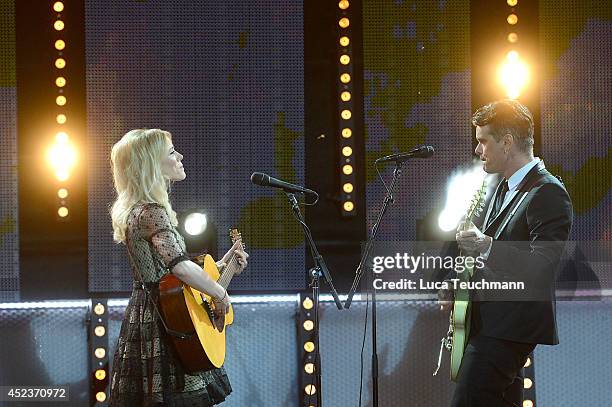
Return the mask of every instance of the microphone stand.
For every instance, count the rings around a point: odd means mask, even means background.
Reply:
[[[398,160],[393,173],[393,178],[384,200],[382,206],[367,242],[359,264],[357,268],[355,278],[344,305],[344,309],[349,309],[354,295],[358,287],[360,281],[364,273],[366,263],[368,259],[382,219],[387,210],[390,203],[394,203],[393,191],[402,171],[402,162]],[[373,388],[372,387],[373,407],[378,407],[378,361],[377,348],[376,301],[376,290],[372,284],[369,288],[372,296],[372,355],[371,364]]]
[[[317,389],[317,393],[318,405],[321,406],[321,368],[319,346],[319,320],[318,309],[319,311],[320,278],[323,277],[328,283],[333,298],[336,305],[339,310],[344,309],[341,303],[336,290],[333,284],[331,275],[321,254],[319,253],[309,228],[306,223],[301,213],[299,205],[294,193],[290,192],[285,192],[288,198],[292,208],[293,214],[302,227],[314,262],[314,267],[309,270],[309,276],[311,280],[310,286],[313,291],[313,301],[314,343],[316,351],[315,360],[315,385]]]

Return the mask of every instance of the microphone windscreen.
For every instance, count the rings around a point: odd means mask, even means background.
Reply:
[[[267,175],[259,172],[253,172],[251,176],[251,182],[254,184],[258,185],[262,185],[264,186],[268,184],[264,181]]]

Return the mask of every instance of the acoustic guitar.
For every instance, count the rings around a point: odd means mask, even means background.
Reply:
[[[232,306],[226,315],[216,315],[215,310],[215,305],[211,297],[186,284],[171,273],[167,273],[160,281],[159,286],[160,290],[159,301],[160,309],[166,325],[171,330],[169,334],[179,359],[187,373],[192,373],[220,367],[224,364],[226,353],[226,327],[234,322],[234,314]],[[227,289],[233,276],[241,269],[236,257],[233,253],[225,268],[220,273],[213,258],[209,255],[198,256],[195,260],[211,278]],[[240,234],[237,229],[231,229],[230,234],[233,243],[240,242],[240,249],[244,250]]]
[[[446,337],[442,338],[437,370],[433,373],[436,375],[440,366],[443,347],[451,352],[450,364],[450,374],[452,382],[457,380],[462,360],[469,335],[470,325],[470,290],[459,288],[454,291],[454,297],[453,308],[449,317],[449,328]],[[485,206],[486,185],[484,181],[481,186],[471,201],[470,205],[465,217],[462,230],[467,232],[473,224],[472,222],[475,216],[479,216]],[[465,264],[465,268],[462,273],[457,273],[458,282],[459,286],[463,282],[468,282],[473,273],[473,267],[474,261]],[[459,255],[463,256],[463,252]]]

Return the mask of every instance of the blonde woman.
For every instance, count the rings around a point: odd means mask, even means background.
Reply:
[[[183,238],[176,229],[177,219],[169,201],[168,190],[171,183],[187,178],[182,163],[183,156],[174,149],[171,133],[158,129],[128,131],[112,148],[111,161],[117,198],[112,206],[111,213],[115,241],[126,246],[134,279],[134,287],[121,328],[113,363],[110,406],[211,406],[222,402],[232,390],[224,368],[191,374],[185,373],[171,346],[155,308],[158,294],[158,282],[164,274],[171,272],[187,284],[212,296],[217,305],[218,312],[228,312],[231,300],[225,289],[203,272],[197,264],[189,260]],[[233,246],[220,262],[226,262],[235,251],[242,271],[246,266],[248,254]]]

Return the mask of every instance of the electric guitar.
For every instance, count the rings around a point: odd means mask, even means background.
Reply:
[[[160,290],[159,301],[160,309],[178,357],[186,371],[190,373],[221,367],[224,363],[226,352],[226,344],[225,335],[227,326],[233,323],[234,315],[232,306],[226,315],[216,315],[215,310],[215,305],[211,297],[184,283],[170,272],[160,279],[159,286]],[[208,255],[197,256],[196,261],[210,277],[226,289],[234,275],[241,269],[234,252],[221,273],[212,257]],[[240,242],[240,249],[244,250],[240,234],[237,229],[231,229],[230,234],[233,243]]]
[[[470,295],[469,290],[459,288],[454,291],[454,296],[453,309],[450,314],[449,319],[449,329],[446,336],[441,340],[440,355],[439,353],[438,367],[433,375],[436,375],[440,366],[443,349],[445,348],[451,352],[450,365],[450,375],[452,381],[456,381],[469,335],[470,325],[470,314],[471,310],[470,303]],[[472,222],[475,216],[479,216],[485,206],[486,185],[484,180],[481,186],[472,199],[463,224],[462,231],[468,231],[473,224]],[[473,272],[473,267],[474,261],[465,264],[465,268],[462,273],[457,273],[458,282],[459,286],[463,282],[468,282]]]

